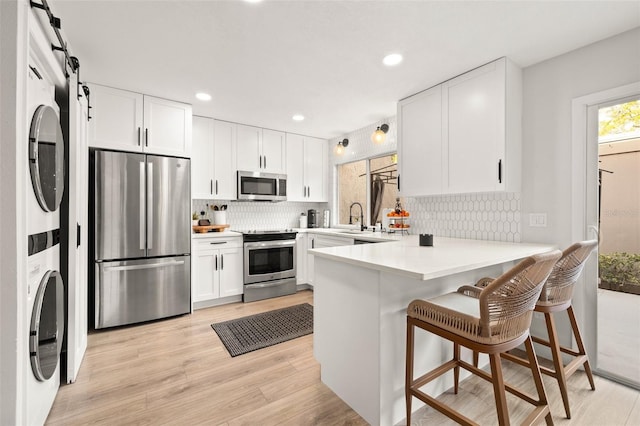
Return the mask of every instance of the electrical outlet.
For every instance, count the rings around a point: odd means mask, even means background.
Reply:
[[[547,225],[547,214],[545,213],[530,213],[529,216],[529,226],[532,227],[546,227]]]

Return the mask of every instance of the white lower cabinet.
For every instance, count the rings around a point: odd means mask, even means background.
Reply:
[[[354,245],[354,238],[348,237],[340,237],[309,233],[307,239],[307,249],[333,247],[347,245]],[[314,256],[310,254],[307,254],[306,275],[307,273],[307,283],[313,286],[314,280]]]
[[[192,285],[192,298],[195,309],[215,305],[217,300],[225,297],[241,295],[243,291],[243,262],[242,241],[241,237],[209,237],[194,239],[192,254],[192,271],[191,275]]]
[[[307,234],[303,233],[298,233],[296,236],[296,283],[299,285],[307,283]]]

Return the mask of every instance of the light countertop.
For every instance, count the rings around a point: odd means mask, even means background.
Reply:
[[[394,241],[376,244],[353,245],[315,249],[308,252],[316,256],[371,269],[389,272],[420,280],[427,280],[489,266],[521,259],[531,255],[553,250],[557,246],[546,244],[514,243],[435,237],[433,247],[419,247],[418,236],[393,236]],[[383,234],[378,238],[382,239],[387,235]],[[317,232],[313,229],[308,231]]]

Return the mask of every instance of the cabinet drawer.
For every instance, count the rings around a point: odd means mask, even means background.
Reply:
[[[194,251],[208,250],[213,249],[238,248],[242,247],[242,238],[217,238],[204,238],[198,239],[193,241],[193,247]]]

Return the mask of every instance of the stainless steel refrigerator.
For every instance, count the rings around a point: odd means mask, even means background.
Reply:
[[[186,159],[143,154],[96,150],[92,154],[92,170],[94,198],[93,217],[94,278],[93,282],[94,312],[94,327],[97,329],[135,323],[188,313],[191,307],[190,274],[190,160]]]

